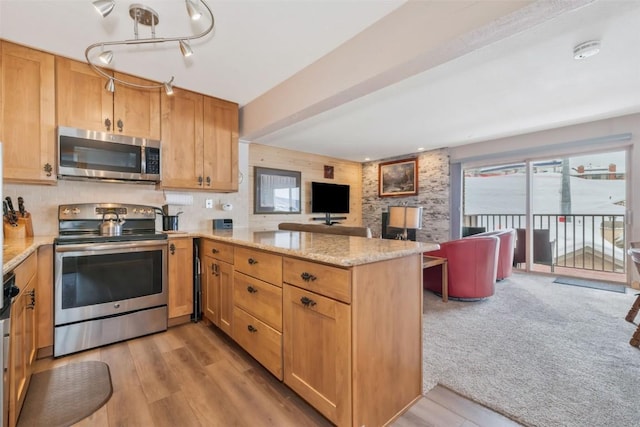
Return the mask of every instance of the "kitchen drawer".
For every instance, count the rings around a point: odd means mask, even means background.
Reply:
[[[283,281],[307,290],[348,303],[351,303],[351,270],[285,257],[283,260]]]
[[[278,286],[281,286],[282,278],[282,257],[278,255],[273,254],[262,251],[238,247],[234,252],[234,264],[235,270]]]
[[[16,284],[22,292],[23,289],[35,275],[37,271],[37,256],[35,252],[23,261],[14,269]]]
[[[234,304],[279,331],[282,331],[282,288],[270,284],[240,273],[234,275],[234,289],[233,298]]]
[[[244,311],[238,307],[234,307],[233,326],[233,338],[239,344],[261,364],[280,380],[283,379],[282,340],[282,334]]]
[[[234,246],[230,244],[221,242],[216,240],[206,239],[201,239],[201,255],[207,255],[219,260],[232,264],[234,256]]]

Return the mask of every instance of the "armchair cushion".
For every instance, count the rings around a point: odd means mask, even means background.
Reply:
[[[488,297],[494,294],[498,259],[498,253],[500,241],[497,236],[487,236],[483,237],[466,238],[440,243],[440,250],[426,252],[425,255],[448,258],[448,293],[450,297],[466,299],[478,299]],[[423,269],[423,288],[438,293],[442,293],[441,269],[437,268]]]

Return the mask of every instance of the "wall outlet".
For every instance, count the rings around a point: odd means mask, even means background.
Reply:
[[[213,208],[213,200],[211,199],[206,199],[205,202],[205,207],[210,209]]]

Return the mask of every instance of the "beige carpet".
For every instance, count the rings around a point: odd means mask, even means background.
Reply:
[[[87,361],[74,363],[33,374],[18,423],[18,427],[55,426],[69,426],[90,415],[108,401],[112,393],[112,386],[108,365],[102,362],[94,361]]]
[[[440,383],[525,425],[544,427],[635,427],[640,426],[640,350],[628,345],[635,326],[624,319],[635,298],[631,290],[625,294],[571,286],[562,286],[552,283],[554,278],[518,274],[497,284],[495,296],[479,302],[451,301],[445,304],[435,295],[425,291],[424,304],[424,391]]]

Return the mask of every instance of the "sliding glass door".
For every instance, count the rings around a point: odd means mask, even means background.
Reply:
[[[514,257],[514,266],[525,270],[622,281],[626,280],[625,249],[627,245],[625,232],[626,178],[626,150],[592,155],[580,155],[539,159],[518,163],[464,168],[462,235],[505,228],[516,228],[517,234]]]

